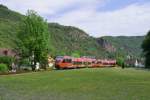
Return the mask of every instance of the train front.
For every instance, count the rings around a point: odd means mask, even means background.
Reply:
[[[72,57],[68,56],[60,56],[62,57],[58,56],[60,57],[56,57],[55,62],[55,68],[58,69],[66,69],[73,68],[74,67],[72,63]]]

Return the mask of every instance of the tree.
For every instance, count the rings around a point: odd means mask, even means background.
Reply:
[[[44,67],[46,67],[48,56],[48,46],[49,38],[48,27],[48,23],[34,11],[32,10],[28,10],[27,14],[23,22],[22,24],[21,22],[20,29],[21,30],[18,35],[18,36],[20,40],[18,44],[19,54],[20,54],[22,58],[28,58],[30,62],[32,62],[33,63],[32,70],[35,70],[36,63],[38,62]]]
[[[144,42],[143,40],[142,46],[145,58],[145,66],[146,68],[150,68],[150,31],[149,31],[146,36]]]
[[[124,70],[125,65],[124,62],[125,62],[123,57],[117,57],[117,65],[121,66]]]

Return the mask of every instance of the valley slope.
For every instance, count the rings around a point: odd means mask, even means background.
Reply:
[[[114,58],[117,54],[121,54],[124,56],[128,54],[136,57],[140,57],[142,51],[140,46],[144,38],[144,36],[139,36],[133,37],[135,36],[129,37],[122,36],[118,37],[111,37],[111,36],[96,38],[90,36],[82,30],[78,28],[70,26],[64,26],[57,23],[49,23],[49,33],[50,35],[49,52],[52,56],[63,55],[69,55],[88,56],[105,57],[109,57]],[[17,34],[19,30],[19,26],[22,20],[25,16],[9,9],[6,7],[2,5],[0,5],[0,48],[8,48],[12,49],[16,47],[15,41],[18,41]]]

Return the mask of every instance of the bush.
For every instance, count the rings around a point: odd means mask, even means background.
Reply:
[[[117,59],[117,65],[122,66],[124,63],[124,59],[120,57],[118,58]]]
[[[8,66],[5,64],[0,64],[0,72],[7,72],[8,70]]]
[[[6,64],[10,69],[11,67],[11,65],[14,60],[13,57],[5,56],[1,56],[0,59],[0,63]]]

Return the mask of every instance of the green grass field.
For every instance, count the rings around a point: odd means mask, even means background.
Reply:
[[[95,69],[97,68],[93,69],[86,69],[68,70],[50,71],[42,72],[38,72],[22,74],[18,75],[0,76],[0,100],[150,100],[150,71],[142,70],[138,70],[129,68],[124,70],[120,68],[103,68]]]

